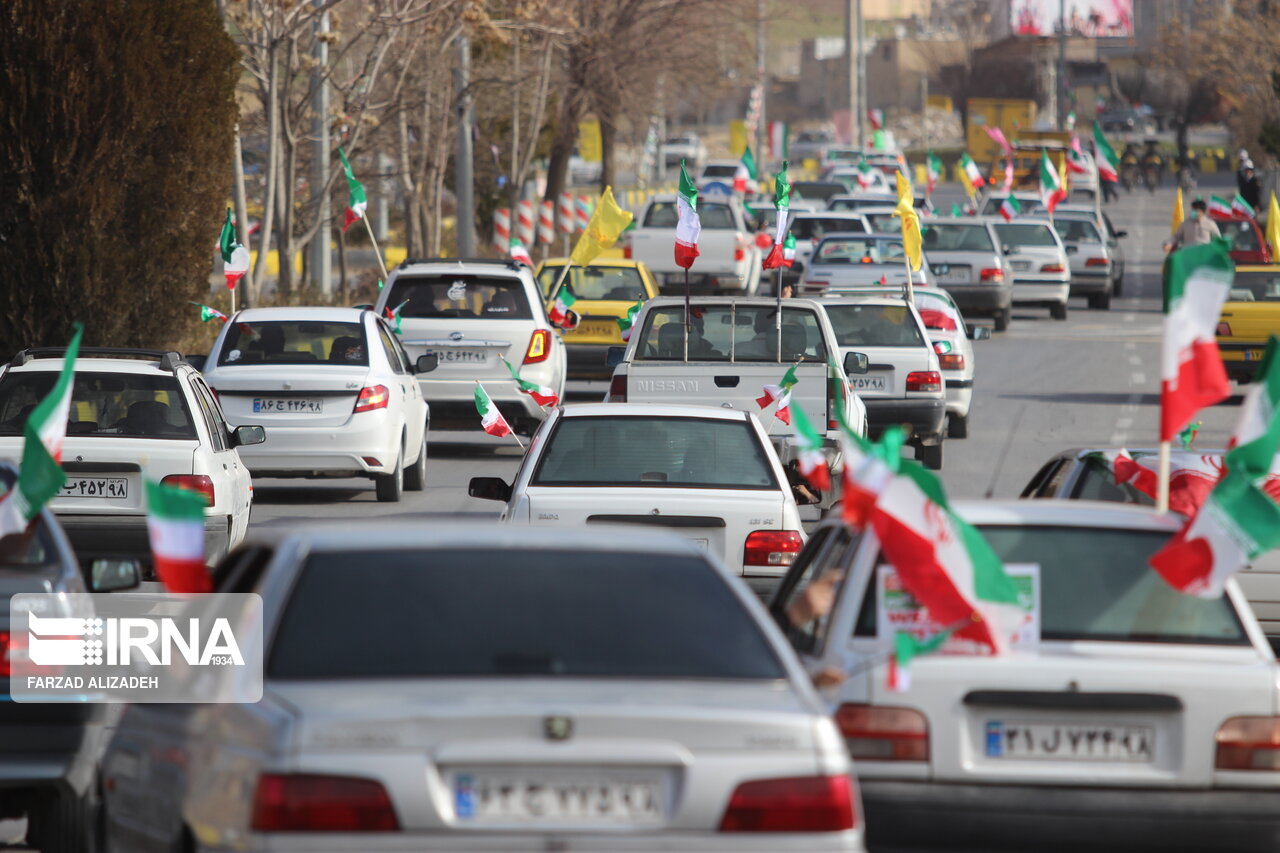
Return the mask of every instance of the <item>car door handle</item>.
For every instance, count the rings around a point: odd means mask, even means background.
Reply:
[[[714,381],[717,387],[724,388],[736,388],[739,384],[740,380],[739,376],[722,375],[714,377]]]

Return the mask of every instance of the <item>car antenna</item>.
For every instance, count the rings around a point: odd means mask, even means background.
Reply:
[[[991,499],[994,494],[995,488],[1005,460],[1008,455],[1019,424],[1027,404],[1024,402],[1019,408],[1010,426],[1003,450],[998,458],[988,487],[984,495],[984,499]]]

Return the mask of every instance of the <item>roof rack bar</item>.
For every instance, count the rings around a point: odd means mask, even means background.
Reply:
[[[406,266],[421,264],[470,264],[500,266],[516,269],[520,267],[521,263],[512,259],[477,258],[439,257],[437,258],[406,258],[395,268],[398,270]]]
[[[174,373],[179,364],[185,363],[185,358],[179,353],[172,351],[108,347],[80,347],[79,357],[118,358],[134,358],[159,361],[161,369]],[[30,361],[36,359],[66,357],[67,347],[33,347],[22,350],[15,355],[10,364],[15,367],[24,365]]]

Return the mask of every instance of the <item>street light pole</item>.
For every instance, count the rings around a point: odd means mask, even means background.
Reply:
[[[864,24],[862,0],[855,0],[855,30],[857,90],[856,100],[857,144],[859,150],[866,150],[866,123],[867,103]]]
[[[331,295],[333,286],[330,245],[331,227],[331,210],[328,186],[330,168],[329,111],[328,85],[325,79],[328,55],[326,36],[330,29],[329,12],[320,15],[315,25],[317,37],[313,53],[315,64],[312,74],[313,95],[312,100],[312,133],[314,140],[311,182],[311,194],[317,205],[315,213],[320,224],[310,244],[309,270],[311,281],[323,295]]]
[[[756,47],[757,53],[756,84],[760,93],[760,98],[756,136],[756,154],[762,167],[767,168],[768,160],[766,141],[768,132],[766,114],[767,90],[767,59],[765,19],[766,13],[766,0],[757,0],[757,22]]]
[[[1058,64],[1057,73],[1057,113],[1056,118],[1058,130],[1062,131],[1066,129],[1068,83],[1066,69],[1066,0],[1059,0]]]
[[[474,223],[474,177],[472,131],[474,116],[469,89],[470,77],[470,52],[469,39],[465,34],[457,37],[458,58],[454,73],[455,89],[457,104],[457,129],[455,163],[456,223],[457,255],[464,258],[474,256],[476,239]]]

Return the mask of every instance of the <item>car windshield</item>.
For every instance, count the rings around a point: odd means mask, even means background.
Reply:
[[[644,488],[697,488],[767,490],[778,489],[766,451],[751,425],[744,419],[727,420],[665,417],[606,416],[562,418],[548,438],[531,482],[531,486],[578,486]]]
[[[612,300],[633,302],[646,299],[647,295],[639,272],[635,267],[572,266],[565,287],[579,300]],[[563,264],[545,265],[538,276],[541,290],[547,295],[565,270]]]
[[[230,325],[220,350],[218,361],[219,366],[240,366],[266,363],[288,365],[335,363],[351,365],[368,365],[368,353],[363,325],[358,322],[306,321],[270,321],[266,322],[241,322]]]
[[[804,199],[811,199],[825,201],[836,195],[847,192],[845,186],[838,182],[807,182],[799,181],[792,184],[792,191],[794,196]]]
[[[1242,271],[1237,268],[1230,292],[1229,301],[1258,301],[1263,302],[1280,301],[1280,266],[1273,270],[1259,271]]]
[[[784,307],[780,335],[774,306],[742,306],[728,305],[694,306],[690,315],[691,332],[688,342],[688,361],[780,362],[816,361],[825,363],[828,357],[818,316],[812,309]],[[638,361],[681,361],[685,359],[684,306],[677,305],[659,308],[648,312],[633,358]],[[778,338],[781,337],[782,357],[778,357]]]
[[[863,156],[857,149],[837,148],[829,148],[826,154],[827,161],[856,161]]]
[[[698,212],[702,230],[737,230],[730,205],[699,199]],[[675,202],[655,202],[649,208],[646,214],[643,227],[650,228],[675,228],[678,221],[678,213]]]
[[[405,319],[436,318],[499,320],[531,320],[534,315],[522,281],[514,276],[493,276],[456,274],[430,276],[397,277],[385,304],[393,308],[402,304],[401,317]]]
[[[1101,237],[1095,224],[1091,221],[1079,219],[1070,219],[1058,217],[1055,221],[1055,227],[1064,243],[1073,244],[1102,244]]]
[[[923,243],[925,250],[931,254],[936,251],[942,252],[949,251],[984,252],[992,253],[996,251],[988,228],[982,224],[965,225],[930,222],[924,226]]]
[[[817,248],[813,262],[819,264],[901,264],[904,251],[901,241],[851,238],[830,238],[823,241]]]
[[[1058,243],[1052,229],[1045,224],[1017,223],[995,224],[997,234],[1003,244],[1015,247],[1056,247]]]
[[[86,436],[196,440],[197,435],[187,403],[177,378],[173,375],[158,375],[76,371],[66,434],[77,438]],[[39,403],[53,388],[59,375],[57,370],[8,372],[0,382],[0,435],[12,436],[21,435],[26,421]]]
[[[700,177],[707,178],[723,178],[721,177],[733,178],[736,173],[737,168],[736,164],[711,164],[704,167]]]
[[[879,233],[901,233],[901,219],[890,212],[868,212],[863,214],[871,226],[871,231]]]
[[[991,525],[980,527],[981,533],[1011,573],[1038,572],[1041,640],[1050,641],[1085,641],[1249,646],[1251,641],[1228,597],[1201,598],[1176,591],[1148,566],[1148,558],[1169,541],[1168,532],[1101,528],[1084,530],[1078,527]],[[877,619],[873,586],[859,615],[856,634],[875,635]]]
[[[866,229],[861,218],[811,217],[798,217],[792,221],[789,231],[799,240],[821,240],[827,233],[865,233]]]
[[[834,198],[829,201],[829,209],[834,211],[847,210],[856,210],[869,207],[879,207],[887,205],[891,206],[895,204],[895,199],[887,196],[883,198]]]
[[[279,680],[498,677],[775,680],[785,678],[785,670],[755,620],[720,577],[698,556],[583,549],[503,549],[480,547],[421,550],[387,550],[369,551],[325,552],[309,555],[291,592],[267,655],[267,678]]]
[[[1260,252],[1262,249],[1252,221],[1248,220],[1214,220],[1222,236],[1231,242],[1231,251],[1238,252]]]
[[[913,314],[906,305],[852,304],[827,305],[827,312],[832,324],[837,342],[843,347],[860,346],[925,347],[925,341]]]

